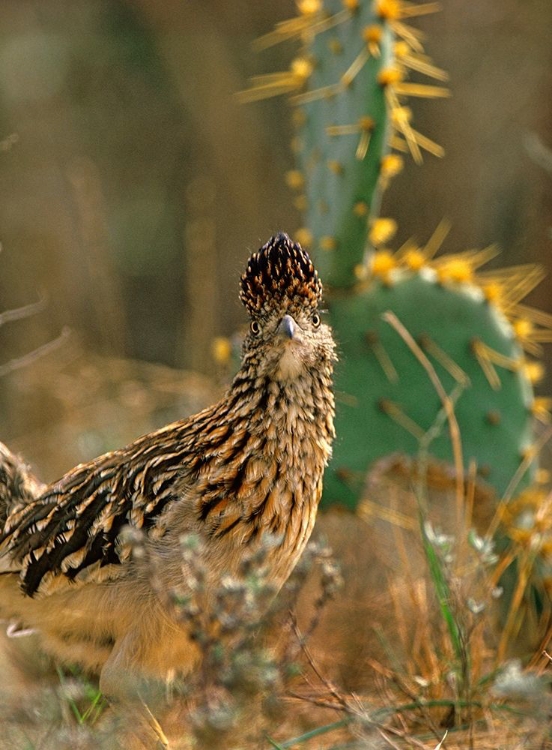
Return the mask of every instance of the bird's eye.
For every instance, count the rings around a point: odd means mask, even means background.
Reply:
[[[261,329],[260,324],[256,321],[255,320],[251,322],[250,326],[250,330],[253,335],[256,336],[260,335],[261,331]]]
[[[319,327],[321,323],[321,319],[319,314],[318,313],[314,313],[312,317],[312,324],[315,328]]]

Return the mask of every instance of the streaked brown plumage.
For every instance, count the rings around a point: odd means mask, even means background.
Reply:
[[[269,551],[269,577],[277,589],[288,577],[311,533],[322,488],[322,478],[334,435],[333,418],[332,372],[335,355],[331,331],[320,320],[318,309],[322,288],[308,255],[285,234],[278,234],[251,257],[241,281],[241,298],[252,320],[245,340],[241,367],[224,399],[197,415],[144,436],[128,446],[74,469],[31,501],[17,504],[9,513],[0,541],[0,615],[39,631],[45,647],[52,654],[100,672],[100,686],[108,697],[124,699],[133,675],[161,678],[190,670],[197,656],[183,623],[172,617],[158,597],[159,586],[172,590],[185,586],[180,539],[186,533],[199,535],[213,587],[225,573],[236,574],[246,551],[256,549],[268,533],[279,540]],[[132,546],[121,531],[129,525],[142,531],[148,554],[144,557],[132,556]],[[154,588],[147,560],[159,559]]]

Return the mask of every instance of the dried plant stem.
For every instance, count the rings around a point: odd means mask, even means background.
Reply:
[[[431,362],[406,328],[392,311],[388,311],[381,317],[395,329],[426,371],[430,380],[440,399],[447,418],[452,445],[456,478],[456,502],[458,521],[462,520],[464,504],[463,454],[460,430],[454,408],[454,401],[445,390],[439,377]]]

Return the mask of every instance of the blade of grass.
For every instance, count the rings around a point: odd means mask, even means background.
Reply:
[[[341,720],[316,728],[297,737],[282,743],[278,743],[269,737],[266,737],[267,741],[275,748],[279,750],[285,750],[292,747],[296,744],[302,744],[316,737],[347,726],[353,721],[353,717],[348,717]]]
[[[431,579],[436,593],[440,611],[446,624],[456,656],[460,660],[464,654],[464,648],[461,630],[458,624],[450,605],[452,598],[451,592],[445,571],[444,572],[442,561],[429,537],[427,529],[427,523],[422,516],[420,520],[420,525],[423,547]]]

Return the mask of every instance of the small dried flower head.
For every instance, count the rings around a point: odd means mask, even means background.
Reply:
[[[524,670],[519,660],[515,659],[507,663],[495,680],[493,687],[493,693],[500,697],[507,697],[512,699],[535,700],[541,700],[546,694],[546,688],[544,680],[535,673],[528,670]]]

